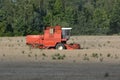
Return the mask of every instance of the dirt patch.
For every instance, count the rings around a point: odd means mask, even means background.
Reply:
[[[119,80],[120,78],[119,76],[120,72],[120,43],[120,37],[118,36],[74,36],[67,42],[70,43],[78,43],[80,44],[82,49],[78,50],[61,50],[63,51],[56,50],[52,50],[32,49],[25,45],[25,37],[1,37],[0,40],[0,79],[5,80],[74,80],[72,79],[79,80]]]

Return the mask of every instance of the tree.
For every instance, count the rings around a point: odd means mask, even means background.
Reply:
[[[1,5],[0,10],[0,26],[1,30],[0,35],[3,36],[7,35],[8,36],[13,35],[13,28],[11,24],[13,20],[12,21],[13,13],[13,7],[11,6],[13,6],[11,2],[12,1],[1,0],[0,3],[0,7]]]
[[[110,20],[108,15],[106,11],[103,9],[98,8],[97,10],[96,8],[93,14],[93,19],[94,29],[94,33],[97,34],[107,34],[109,30],[109,25],[110,27],[109,23],[110,25]]]
[[[110,29],[109,35],[110,34],[116,34],[120,33],[120,1],[118,0],[116,0],[116,3],[115,4],[112,12],[113,12],[111,16]]]
[[[50,26],[54,26],[57,24],[61,25],[63,27],[73,27],[72,34],[79,35],[96,35],[100,34],[105,35],[109,33],[110,34],[116,34],[120,33],[120,0],[0,0],[0,36],[25,36],[28,34],[39,34],[43,32],[44,26],[48,25]]]

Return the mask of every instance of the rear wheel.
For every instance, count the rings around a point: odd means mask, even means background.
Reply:
[[[58,43],[55,48],[59,50],[61,50],[65,49],[65,48],[64,44],[60,43]]]

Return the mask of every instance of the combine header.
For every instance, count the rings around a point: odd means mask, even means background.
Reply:
[[[44,34],[42,35],[27,35],[26,38],[26,44],[32,46],[32,47],[36,47],[42,49],[56,49],[60,50],[67,49],[80,49],[80,45],[78,44],[74,44],[70,43],[72,44],[67,44],[67,40],[68,41],[70,37],[70,33],[72,28],[61,28],[61,26],[57,26],[53,27],[46,27],[45,31],[44,29]]]

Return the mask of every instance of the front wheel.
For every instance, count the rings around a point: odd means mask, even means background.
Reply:
[[[58,43],[55,48],[59,50],[61,50],[65,49],[65,48],[64,44],[60,43]]]

